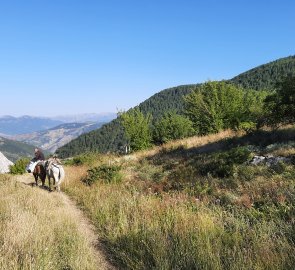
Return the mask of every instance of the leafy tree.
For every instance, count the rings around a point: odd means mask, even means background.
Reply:
[[[194,128],[197,132],[197,133],[202,135],[217,132],[223,129],[231,128],[232,129],[237,129],[242,126],[241,123],[247,122],[252,123],[256,121],[258,117],[262,112],[261,107],[267,92],[259,92],[252,90],[244,90],[234,85],[227,83],[224,81],[218,82],[214,81],[210,81],[198,87],[190,94],[185,97],[186,109],[186,114],[194,124]]]
[[[163,117],[155,123],[153,131],[153,136],[154,142],[159,143],[163,143],[167,142],[171,140],[180,139],[191,136],[194,134],[193,123],[186,117],[178,114],[174,111],[169,112],[165,113]]]
[[[275,128],[282,124],[289,124],[295,122],[295,76],[287,76],[284,80],[277,84],[277,90],[266,98],[264,107],[266,112],[265,119],[265,123]]]
[[[129,142],[132,150],[142,150],[147,148],[151,146],[152,137],[150,127],[152,118],[150,113],[145,116],[137,106],[136,108],[132,109],[127,112],[123,112],[119,113],[120,120],[122,125],[124,129],[125,135]]]

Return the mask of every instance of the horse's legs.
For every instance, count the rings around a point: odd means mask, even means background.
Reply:
[[[48,179],[49,189],[51,192],[51,180],[50,182],[51,178],[48,174]]]
[[[60,183],[57,183],[56,185],[56,189],[59,193],[60,191]]]
[[[36,186],[38,186],[38,175],[34,174],[33,173],[35,180]]]
[[[45,184],[46,174],[45,177],[43,175],[41,179],[42,183],[42,187],[46,186],[45,185]]]

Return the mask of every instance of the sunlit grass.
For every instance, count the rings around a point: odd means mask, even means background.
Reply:
[[[79,228],[77,219],[71,208],[64,204],[59,194],[52,193],[16,182],[11,176],[0,175],[0,269],[97,269],[93,249],[87,240],[87,235]]]

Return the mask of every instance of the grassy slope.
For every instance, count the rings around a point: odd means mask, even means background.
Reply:
[[[77,218],[74,212],[64,202],[58,194],[49,193],[43,190],[36,188],[32,188],[16,181],[10,176],[4,175],[0,175],[0,269],[88,269],[97,269],[96,261],[94,257],[94,251],[87,240],[87,236],[79,226]]]
[[[93,221],[110,253],[120,268],[127,269],[294,269],[295,263],[294,257],[295,247],[294,239],[295,175],[294,165],[279,165],[271,168],[264,166],[253,166],[242,164],[234,164],[234,174],[223,178],[202,173],[203,167],[216,161],[216,152],[225,152],[240,145],[247,145],[253,154],[271,154],[289,156],[295,155],[295,132],[294,127],[274,133],[265,132],[250,136],[237,135],[229,131],[200,138],[196,137],[176,142],[144,152],[121,158],[110,156],[100,156],[95,165],[110,164],[121,166],[122,182],[109,184],[99,181],[90,187],[83,184],[80,179],[85,177],[87,167],[68,167],[67,172],[70,176],[65,191],[79,203]]]

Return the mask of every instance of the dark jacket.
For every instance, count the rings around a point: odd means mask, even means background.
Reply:
[[[43,152],[39,150],[39,151],[35,153],[35,157],[32,159],[35,161],[40,160],[44,161],[45,159]]]

